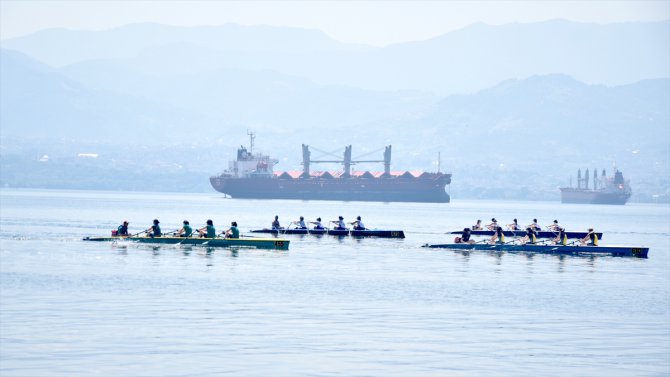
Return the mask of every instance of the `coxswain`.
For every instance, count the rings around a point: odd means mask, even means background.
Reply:
[[[180,237],[190,237],[192,234],[192,229],[188,220],[183,220],[183,225],[181,229],[177,231],[177,236]]]
[[[475,241],[471,239],[471,229],[469,228],[464,228],[460,241],[463,243],[473,244],[476,242]]]
[[[283,229],[280,225],[278,218],[278,216],[276,215],[273,222],[272,223],[272,230],[279,230]]]
[[[118,226],[116,235],[119,236],[128,236],[128,225],[129,225],[128,221],[124,221],[123,224]]]
[[[496,244],[502,244],[505,242],[504,235],[502,227],[498,226],[495,230],[494,234],[489,241],[489,244],[493,245]]]
[[[598,246],[598,237],[593,228],[588,228],[588,233],[584,238],[580,240],[581,245],[594,246]]]
[[[365,230],[364,224],[362,223],[361,218],[360,216],[357,216],[357,220],[354,221],[350,223],[353,227],[354,230]]]
[[[337,224],[335,228],[333,229],[338,230],[346,230],[347,228],[342,216],[339,216],[339,218],[340,219],[331,221],[331,223],[333,223]]]
[[[525,236],[520,241],[522,245],[527,243],[534,244],[536,243],[536,237],[537,235],[535,230],[531,227],[527,227],[526,230]]]
[[[209,218],[206,223],[207,224],[205,227],[198,229],[198,234],[199,232],[200,237],[213,238],[217,237],[216,236],[216,231],[214,226],[213,225],[213,221]]]
[[[321,230],[325,228],[322,226],[321,219],[319,216],[315,221],[309,223],[314,224],[314,228],[313,229],[317,230]]]
[[[239,238],[239,229],[238,229],[236,221],[232,221],[231,223],[231,227],[225,232],[225,238]]]
[[[150,237],[161,237],[162,233],[159,225],[159,221],[158,219],[154,219],[153,221],[153,225],[144,232]]]
[[[497,221],[494,217],[493,219],[492,217],[491,222],[492,220],[491,224],[486,225],[486,228],[490,230],[495,231],[498,227]]]
[[[481,221],[482,220],[478,219],[475,225],[472,226],[472,230],[483,230],[481,223]]]
[[[567,233],[566,233],[564,228],[563,227],[559,227],[558,232],[558,234],[556,238],[552,240],[552,243],[556,245],[567,245]]]
[[[515,231],[516,230],[520,230],[517,219],[513,219],[513,223],[509,224],[506,225],[508,229]]]

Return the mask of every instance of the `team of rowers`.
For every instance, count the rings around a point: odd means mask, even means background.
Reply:
[[[194,231],[188,220],[184,220],[182,228],[177,230],[165,233],[160,228],[160,222],[158,219],[154,219],[152,225],[147,229],[131,236],[137,236],[144,234],[148,237],[161,237],[165,235],[181,237],[191,237],[194,235]],[[216,238],[217,234],[212,220],[208,219],[204,227],[195,230],[197,231],[199,237],[208,238]],[[232,221],[230,228],[220,234],[227,238],[239,238],[239,232],[236,221]],[[124,221],[121,225],[119,225],[116,231],[116,236],[130,236],[128,232],[128,221]]]
[[[343,216],[339,216],[337,220],[330,221],[330,223],[334,223],[335,225],[333,229],[338,230],[347,230],[346,224],[344,220]],[[291,225],[295,225],[295,229],[308,229],[303,216],[300,216],[298,221],[294,221],[289,224],[289,228]],[[357,219],[349,224],[352,225],[354,230],[366,230],[366,229],[361,219],[361,216],[357,216]],[[322,221],[320,217],[316,217],[316,221],[310,221],[309,224],[314,224],[313,229],[318,230],[327,229],[322,225]],[[285,228],[280,225],[279,218],[278,216],[275,216],[273,223],[272,221],[271,230],[284,230]]]
[[[464,228],[460,242],[473,244],[475,241],[471,239],[471,230],[484,230],[484,227],[489,230],[495,232],[487,242],[492,245],[505,243],[504,231],[495,218],[492,218],[490,223],[482,227],[481,220],[477,220],[476,224],[469,228]],[[559,225],[558,220],[554,220],[552,224],[546,226],[547,230],[554,233],[556,237],[548,241],[555,245],[567,245],[567,235],[564,227]],[[524,237],[517,241],[521,244],[533,244],[537,243],[537,232],[543,230],[538,224],[537,218],[530,224],[526,225]],[[586,236],[578,241],[581,245],[598,246],[598,237],[593,228],[589,228]],[[513,231],[523,230],[518,223],[516,217],[512,223],[506,225],[507,229]]]

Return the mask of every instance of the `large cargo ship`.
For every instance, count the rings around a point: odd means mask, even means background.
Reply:
[[[629,180],[625,180],[622,173],[615,168],[613,177],[607,177],[605,169],[602,170],[602,174],[599,179],[598,174],[596,169],[594,169],[593,184],[593,189],[589,188],[589,171],[587,168],[584,179],[581,175],[581,169],[578,170],[577,187],[566,187],[560,188],[561,192],[561,202],[566,203],[589,204],[607,204],[624,205],[628,200],[632,193]]]
[[[450,198],[445,189],[451,181],[451,175],[439,172],[434,173],[405,171],[397,172],[390,171],[391,153],[391,146],[385,147],[383,160],[354,161],[351,157],[352,146],[346,146],[343,160],[312,160],[309,146],[303,144],[303,169],[296,171],[273,171],[278,161],[260,153],[253,154],[254,133],[250,133],[250,149],[241,146],[238,150],[236,160],[230,161],[228,169],[219,175],[210,177],[210,181],[214,189],[234,198],[358,201],[398,202],[421,202],[448,203]],[[353,171],[351,167],[357,163],[370,163],[373,162],[384,162],[384,172]],[[344,167],[343,171],[325,171],[313,172],[309,169],[313,163],[341,163]]]

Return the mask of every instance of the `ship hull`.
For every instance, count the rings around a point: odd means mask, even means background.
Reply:
[[[623,205],[627,202],[630,197],[630,194],[623,192],[603,192],[595,190],[591,190],[568,188],[561,188],[561,203],[586,204],[600,204]]]
[[[398,177],[386,178],[334,178],[328,179],[318,178],[296,179],[269,178],[263,177],[237,178],[221,176],[211,177],[210,181],[214,189],[234,198],[263,199],[331,200],[340,201],[410,202],[448,203],[451,199],[444,189],[450,182],[451,175],[437,173],[429,177],[409,178]]]

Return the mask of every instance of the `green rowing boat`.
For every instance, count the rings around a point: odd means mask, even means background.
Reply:
[[[242,248],[269,249],[280,250],[288,250],[290,241],[288,240],[272,238],[254,238],[250,237],[240,238],[195,238],[173,237],[130,237],[115,236],[111,237],[85,237],[83,241],[98,241],[102,242],[117,241],[125,241],[150,244],[163,245],[191,245],[213,247]]]

